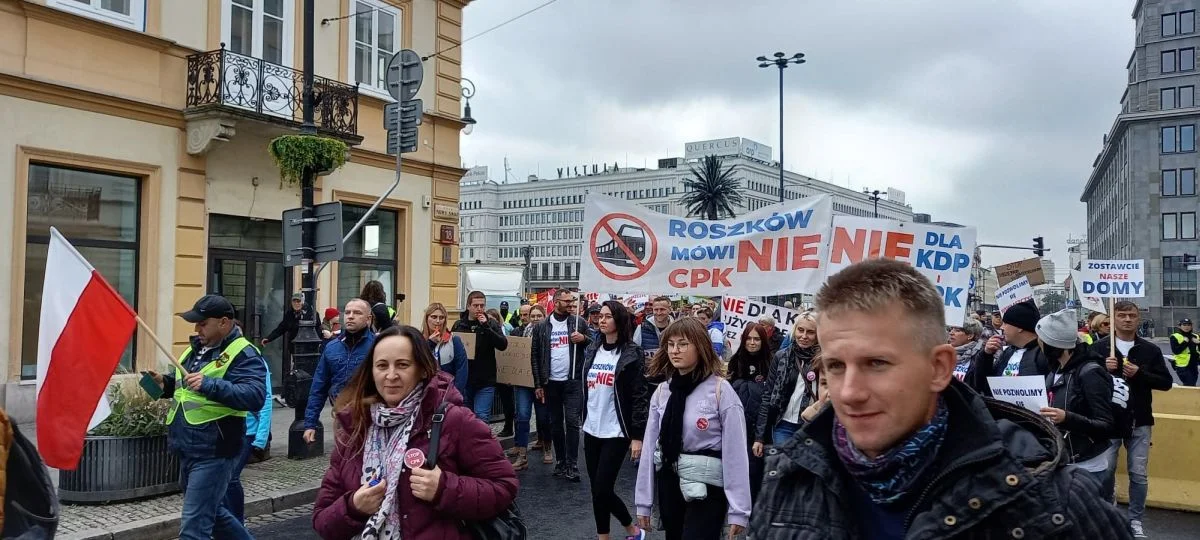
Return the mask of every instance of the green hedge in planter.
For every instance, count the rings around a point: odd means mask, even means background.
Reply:
[[[88,433],[94,436],[134,437],[146,437],[166,435],[168,428],[164,421],[173,401],[164,399],[154,400],[139,387],[123,390],[121,384],[113,384],[108,393],[111,411],[109,416]]]
[[[294,185],[300,182],[305,169],[312,169],[314,173],[336,170],[345,164],[348,147],[344,142],[337,139],[312,135],[285,135],[272,140],[269,146],[269,151],[281,172],[281,184],[285,182]]]

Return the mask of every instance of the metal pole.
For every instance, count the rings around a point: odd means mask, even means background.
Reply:
[[[309,309],[309,317],[301,321],[292,345],[292,360],[284,369],[293,383],[294,411],[294,420],[289,429],[288,457],[292,459],[306,459],[323,455],[323,430],[318,426],[315,443],[309,444],[303,440],[305,411],[312,379],[319,356],[320,337],[317,333],[315,286],[313,263],[315,247],[315,220],[313,216],[315,176],[317,171],[307,167],[303,173],[301,187],[303,257],[301,262],[302,272],[301,292]],[[314,121],[314,52],[315,0],[304,0],[303,81],[303,121],[301,133],[305,135],[316,136],[316,127]]]
[[[781,63],[779,66],[779,134],[779,172],[780,190],[779,199],[781,203],[785,201],[784,191],[785,189],[784,164],[784,78],[783,73],[787,63]]]
[[[874,209],[874,217],[877,218],[879,217],[878,210],[879,199],[878,192],[874,192],[876,193],[873,195]]]

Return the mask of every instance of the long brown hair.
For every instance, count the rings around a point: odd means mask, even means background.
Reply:
[[[660,346],[657,352],[651,360],[648,369],[648,376],[654,378],[667,379],[676,375],[679,371],[671,364],[668,354],[668,341],[673,338],[685,338],[696,352],[697,358],[697,364],[692,374],[699,382],[713,375],[723,376],[724,370],[721,360],[716,354],[706,328],[699,320],[693,317],[686,317],[675,321],[670,324],[660,337]]]
[[[445,315],[447,319],[445,326],[441,331],[446,332],[450,329],[449,313],[442,303],[431,303],[425,310],[422,324],[422,328],[425,336],[429,336],[431,332],[428,320],[430,315],[436,311],[441,311],[443,315]]]
[[[338,430],[339,442],[356,451],[361,451],[361,442],[365,437],[371,421],[370,406],[384,401],[374,381],[373,369],[376,350],[380,343],[388,339],[397,338],[407,339],[410,344],[414,363],[421,372],[421,381],[427,381],[438,373],[438,366],[424,335],[414,327],[406,325],[395,325],[379,332],[367,355],[353,374],[335,402],[334,411],[339,412],[344,409],[348,409],[350,414],[350,426],[348,430]]]
[[[758,323],[748,323],[741,336],[741,345],[728,363],[727,370],[731,379],[753,379],[759,376],[766,377],[771,359],[771,354],[767,327]],[[745,345],[747,338],[752,332],[757,333],[762,343],[758,352],[752,353],[747,350]],[[754,370],[749,369],[753,366]]]

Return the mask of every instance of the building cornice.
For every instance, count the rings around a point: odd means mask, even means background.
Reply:
[[[1118,115],[1108,133],[1104,144],[1093,164],[1093,169],[1083,190],[1079,200],[1086,203],[1088,198],[1102,176],[1112,158],[1120,139],[1130,125],[1143,122],[1157,121],[1189,117],[1200,116],[1200,107],[1193,107],[1162,111],[1156,111],[1133,113],[1123,113]]]
[[[401,164],[403,173],[443,180],[458,182],[466,172],[466,169],[445,165],[410,159],[403,159]],[[350,162],[375,167],[395,170],[395,156],[361,148],[355,147],[350,150]]]
[[[69,87],[19,74],[0,71],[0,94],[43,103],[104,114],[184,129],[185,123],[182,111],[168,107],[94,91]]]
[[[184,57],[198,51],[180,45],[174,41],[139,31],[110,24],[27,0],[0,0],[0,10],[24,14],[27,18],[47,22],[55,25],[121,41],[153,50],[172,53],[177,56]]]

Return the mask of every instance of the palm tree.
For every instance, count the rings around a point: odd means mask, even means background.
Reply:
[[[714,155],[709,155],[704,157],[699,169],[691,167],[692,177],[684,180],[685,193],[681,201],[688,209],[688,215],[709,220],[717,220],[724,216],[734,217],[733,205],[743,205],[744,199],[740,191],[740,178],[733,177],[733,167],[722,169],[722,158]]]

